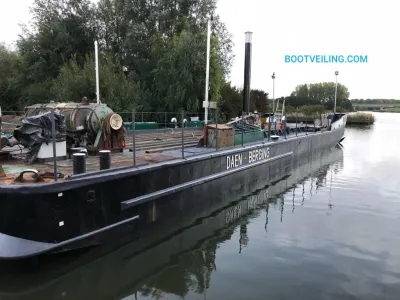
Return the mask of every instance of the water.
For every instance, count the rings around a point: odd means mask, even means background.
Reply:
[[[221,211],[154,245],[143,251],[135,252],[135,246],[129,245],[114,253],[102,256],[84,265],[79,260],[68,264],[61,271],[43,272],[31,276],[30,282],[22,277],[18,280],[21,287],[5,291],[0,290],[0,299],[194,299],[372,299],[400,299],[400,200],[398,196],[400,185],[400,140],[398,132],[400,125],[400,114],[375,113],[376,124],[367,128],[347,127],[342,150],[338,149],[331,153],[329,163],[314,171],[315,163],[306,165],[296,173],[304,179],[292,186],[289,179],[280,183],[282,190],[266,202],[266,191],[261,190],[243,200],[250,209],[249,213],[233,219],[234,205],[228,209]],[[313,173],[307,176],[308,169]]]

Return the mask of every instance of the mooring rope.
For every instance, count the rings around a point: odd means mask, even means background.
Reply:
[[[109,113],[104,119],[102,126],[102,131],[105,145],[108,143],[111,147],[113,143],[113,137],[115,136],[119,145],[124,142],[125,138],[125,130],[124,126],[121,126],[121,128],[117,130],[114,130],[111,126],[110,122],[111,118],[114,114],[115,113]]]

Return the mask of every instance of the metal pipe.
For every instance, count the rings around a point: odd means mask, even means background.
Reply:
[[[286,124],[286,118],[283,122],[284,136],[285,139],[287,139]]]
[[[55,122],[55,113],[54,108],[51,113],[52,117],[52,136],[53,154],[53,160],[54,176],[54,180],[57,181],[57,162],[56,145],[56,141]],[[1,143],[1,139],[0,141]]]
[[[135,112],[132,112],[132,122],[133,138],[133,143],[132,147],[134,148],[132,150],[133,154],[133,165],[136,166],[136,153],[135,136]]]
[[[216,150],[218,151],[219,146],[218,131],[218,111],[217,107],[215,111],[216,125]]]
[[[181,114],[182,116],[182,128],[181,132],[182,136],[182,159],[184,159],[184,113],[183,110]]]
[[[313,114],[313,123],[314,129],[314,133],[316,133],[316,128],[315,117]]]
[[[268,141],[270,141],[271,133],[271,115],[268,119]]]
[[[249,112],[250,92],[251,70],[251,56],[252,36],[252,32],[246,32],[245,35],[245,56],[244,77],[244,83],[243,104],[243,110],[248,116]]]
[[[336,114],[336,107],[337,91],[337,80],[339,73],[338,71],[335,71],[336,79],[335,93],[334,106],[334,114]]]
[[[205,121],[204,119],[205,124],[207,124],[208,116],[208,108],[209,104],[208,100],[209,86],[209,75],[210,55],[210,44],[211,28],[211,24],[209,19],[207,22],[207,52],[206,67],[206,71],[205,90],[205,99],[204,103],[205,113]]]
[[[308,127],[307,120],[307,116],[306,116],[305,121],[306,125],[305,126],[305,130],[307,136],[308,134]]]
[[[296,106],[296,138],[298,135],[298,109]]]
[[[99,158],[100,170],[104,170],[112,168],[111,167],[111,151],[109,150],[102,150],[100,151],[99,152]]]
[[[74,153],[73,156],[73,174],[81,174],[86,173],[86,154],[84,153]]]
[[[96,117],[98,122],[101,123],[101,121],[94,109],[86,106],[81,106],[81,107],[77,105],[76,107],[72,106],[64,106],[63,109],[60,109],[60,113],[64,111],[64,109],[71,110],[71,116],[74,115],[75,111],[78,110],[90,110],[92,114]],[[51,111],[56,108],[56,105],[46,105],[42,107],[41,108],[41,109],[45,109],[47,113],[47,111]],[[74,119],[69,119],[70,123],[70,127],[76,127],[75,125],[76,117],[77,117],[76,114]],[[79,132],[76,130],[68,130],[67,128],[67,132],[72,133]],[[25,114],[25,116],[28,116],[29,110],[33,108],[28,108]]]
[[[75,124],[77,115],[75,113],[76,110],[90,110],[92,114],[94,114],[97,119],[98,122],[101,123],[101,121],[99,117],[95,111],[95,110],[89,107],[85,106],[81,107],[77,106],[78,107],[73,108],[71,114],[71,118],[69,119],[71,128],[76,128]],[[73,132],[78,132],[76,131],[70,131]],[[73,120],[72,117],[72,116],[74,116]]]
[[[324,128],[324,127],[322,114],[320,114],[321,130]]]
[[[275,88],[275,73],[274,71],[272,76],[273,82],[273,108],[272,112],[275,112],[275,92],[274,94]]]
[[[244,113],[242,110],[242,123],[241,134],[241,138],[242,148],[244,144]]]
[[[98,43],[99,42],[95,41],[95,59],[96,77],[96,90],[97,104],[101,103],[100,102],[99,85],[99,73],[98,56]]]

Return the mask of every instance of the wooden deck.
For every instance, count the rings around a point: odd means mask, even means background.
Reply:
[[[156,163],[169,160],[175,159],[176,155],[168,154],[168,151],[178,151],[182,146],[182,134],[180,130],[173,131],[169,130],[165,133],[138,134],[135,138],[136,144],[136,166]],[[0,185],[7,184],[21,184],[21,182],[14,182],[21,172],[28,169],[34,169],[41,173],[43,181],[39,181],[39,183],[50,182],[54,182],[54,170],[53,161],[32,164],[24,163],[23,159],[27,150],[16,146],[12,148],[4,148],[0,154],[3,158],[0,162],[0,166],[6,175],[1,176],[2,173],[0,169]],[[112,153],[111,168],[115,168],[133,166],[133,140],[132,135],[126,137],[126,147],[123,152],[116,153]],[[184,145],[189,154],[197,144],[202,134],[202,130],[195,130],[193,131],[184,132]],[[64,176],[59,181],[67,180],[73,173],[73,159],[57,160],[57,172]],[[99,157],[89,155],[86,160],[86,172],[93,172],[99,170]],[[24,183],[35,183],[36,181],[31,172],[24,175]],[[12,160],[7,159],[12,156]]]

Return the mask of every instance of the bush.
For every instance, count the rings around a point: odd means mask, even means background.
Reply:
[[[300,107],[299,111],[306,116],[311,116],[323,114],[325,111],[325,109],[323,105],[305,105]]]
[[[112,109],[117,112],[126,111],[131,111],[141,105],[142,92],[139,85],[128,81],[123,71],[121,66],[113,61],[110,55],[105,56],[100,56],[99,59],[100,94],[100,100],[108,105]],[[83,96],[87,96],[89,102],[96,102],[96,78],[95,73],[94,60],[91,55],[87,55],[83,69],[78,64],[75,57],[61,67],[59,76],[54,80],[53,91],[58,101],[66,103],[71,102],[79,102]]]
[[[360,113],[350,114],[348,115],[347,122],[351,124],[351,123],[356,124],[373,124],[375,121],[375,117],[370,113],[364,113],[358,112]]]
[[[286,108],[285,106],[285,111],[287,114],[291,114],[296,112],[296,108],[291,106],[287,106]]]

